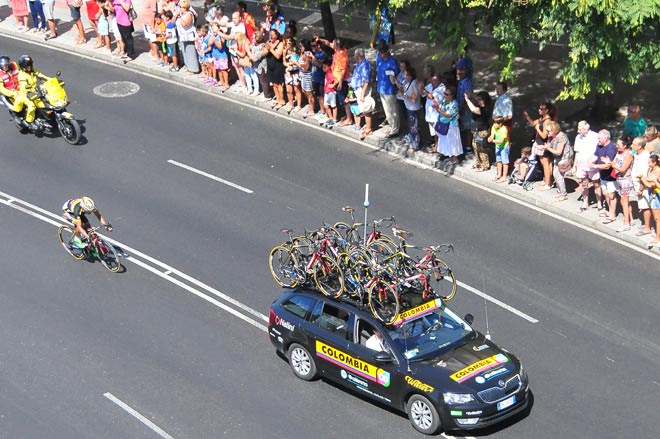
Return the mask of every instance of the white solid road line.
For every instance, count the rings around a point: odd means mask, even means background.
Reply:
[[[111,393],[107,391],[103,396],[111,401],[128,413],[137,419],[149,428],[160,436],[165,439],[174,439],[173,437],[159,427],[137,411],[122,401]]]
[[[267,316],[224,293],[208,285],[173,267],[118,241],[101,234],[104,239],[117,247],[128,250],[131,254],[124,257],[125,260],[133,263],[147,270],[218,307],[230,313],[263,331],[268,329],[260,322],[268,322]],[[39,207],[0,191],[0,203],[13,208],[55,226],[61,226],[64,222],[61,217]],[[481,291],[457,280],[458,285],[466,290],[471,292],[532,323],[538,323],[538,320],[507,304]],[[203,290],[232,305],[239,310],[230,307],[199,290]],[[188,285],[175,277],[177,277],[197,287],[197,288]],[[160,268],[155,268],[146,263],[147,262]]]
[[[172,160],[168,160],[167,162],[174,165],[198,174],[208,178],[219,182],[244,192],[250,194],[254,193],[254,191],[227,180],[221,178],[200,170],[185,164]]]

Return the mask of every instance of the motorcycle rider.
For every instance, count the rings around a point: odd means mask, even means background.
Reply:
[[[0,56],[0,79],[3,81],[0,84],[0,93],[5,96],[12,105],[11,111],[18,113],[25,107],[27,109],[26,113],[32,113],[32,119],[30,124],[30,128],[37,129],[33,126],[34,114],[36,110],[35,104],[27,97],[27,93],[20,87],[20,79],[19,81],[20,71],[19,66],[7,56]]]
[[[90,227],[89,219],[85,216],[93,212],[101,224],[104,225],[110,233],[113,229],[111,225],[99,211],[95,206],[93,199],[84,195],[84,197],[67,200],[62,207],[63,211],[63,217],[72,222],[75,227],[75,235],[73,239],[74,244],[81,248],[85,247],[86,243],[89,238],[87,231]]]
[[[20,102],[26,105],[26,112],[25,121],[32,126],[34,125],[36,111],[36,107],[32,99],[36,98],[36,89],[39,79],[45,81],[51,79],[51,78],[43,74],[34,67],[34,63],[32,57],[28,55],[22,55],[18,60],[18,65],[20,69],[18,74],[19,88],[25,95],[32,105],[28,105],[24,102]],[[19,105],[19,102],[14,102],[14,111],[19,112],[23,109],[23,105]]]

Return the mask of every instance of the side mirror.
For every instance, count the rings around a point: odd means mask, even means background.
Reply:
[[[376,353],[373,356],[374,360],[379,363],[389,363],[393,361],[393,359],[391,355],[387,352],[383,351]]]
[[[57,76],[55,77],[57,77],[61,76],[61,71],[58,70],[55,75]]]
[[[464,316],[464,320],[471,326],[474,320],[474,316],[471,314],[469,313]]]

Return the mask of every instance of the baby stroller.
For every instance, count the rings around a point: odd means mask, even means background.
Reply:
[[[542,170],[539,164],[539,162],[536,156],[532,154],[526,163],[527,165],[527,169],[525,175],[521,175],[521,164],[524,162],[518,162],[514,167],[514,169],[508,180],[508,184],[519,184],[524,190],[529,191],[533,190],[532,182],[538,181],[542,179]]]

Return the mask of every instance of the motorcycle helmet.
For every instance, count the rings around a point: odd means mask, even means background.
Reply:
[[[28,71],[28,67],[31,70],[33,66],[33,60],[31,56],[27,55],[22,55],[18,60],[18,66],[19,66],[21,70]]]
[[[95,205],[94,200],[86,196],[81,198],[80,205],[84,212],[87,213],[91,213],[95,210]]]
[[[11,61],[9,57],[5,56],[0,56],[0,68],[1,70],[6,72],[8,71],[11,64]]]

